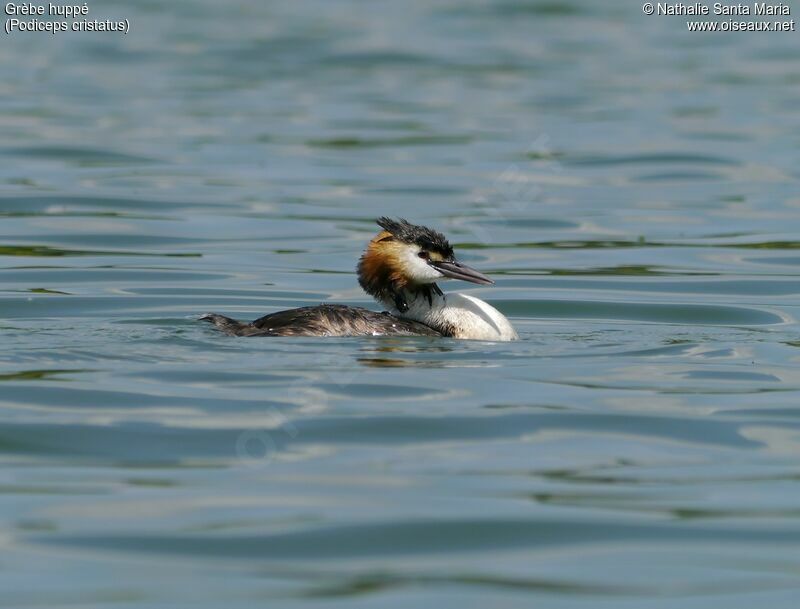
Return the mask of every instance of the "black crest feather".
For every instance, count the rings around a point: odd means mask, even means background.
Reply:
[[[394,238],[402,242],[415,244],[427,251],[434,251],[439,253],[446,259],[451,259],[454,255],[453,249],[444,235],[437,231],[423,226],[411,224],[406,220],[401,218],[396,220],[386,217],[382,217],[377,220],[377,224],[382,228],[393,235]]]

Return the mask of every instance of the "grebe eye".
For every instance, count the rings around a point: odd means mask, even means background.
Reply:
[[[419,257],[424,260],[428,260],[430,256],[428,252],[424,251],[420,251],[418,254]]]

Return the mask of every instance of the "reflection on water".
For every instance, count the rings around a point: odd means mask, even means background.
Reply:
[[[131,19],[129,36],[8,36],[0,60],[0,477],[4,603],[10,606],[252,607],[278,603],[288,607],[660,607],[795,607],[800,548],[798,314],[798,171],[795,164],[800,124],[796,39],[790,35],[689,35],[679,20],[645,18],[638,9],[582,1],[334,3],[313,0],[302,3],[192,3],[192,11],[161,3],[109,3],[106,16]],[[445,230],[464,260],[497,279],[493,288],[448,284],[484,297],[512,318],[523,340],[499,344],[417,339],[235,339],[196,321],[208,310],[243,318],[322,301],[369,305],[352,272],[379,215],[401,216]]]

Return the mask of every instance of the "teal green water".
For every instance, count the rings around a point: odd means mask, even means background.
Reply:
[[[213,3],[93,3],[92,17],[131,19],[130,35],[3,35],[0,57],[0,591],[4,607],[360,607],[794,608],[800,586],[800,227],[800,51],[796,34],[688,34],[680,18],[646,18],[638,6],[602,6],[588,0],[519,3],[383,2]],[[522,340],[503,344],[424,339],[234,339],[196,320],[208,310],[248,319],[283,308],[329,301],[372,306],[356,284],[353,267],[379,215],[403,216],[446,232],[464,261],[498,280],[493,288],[446,284],[490,301],[512,319]]]

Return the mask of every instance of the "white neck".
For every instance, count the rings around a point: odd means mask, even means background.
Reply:
[[[400,313],[393,302],[382,302],[392,314],[422,323],[448,336],[461,339],[496,341],[508,341],[518,339],[518,335],[506,317],[496,309],[484,301],[469,295],[457,293],[442,295],[431,292],[430,303],[426,294],[405,292],[408,310]]]

